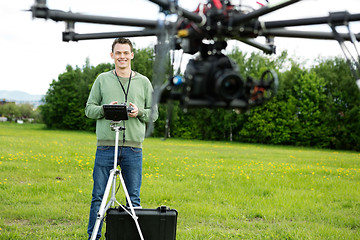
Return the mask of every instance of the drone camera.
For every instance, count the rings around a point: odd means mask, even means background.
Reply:
[[[170,77],[168,82],[162,86],[160,102],[165,103],[169,100],[179,100],[182,107],[185,111],[189,107],[231,108],[246,109],[252,106],[259,105],[271,99],[276,93],[278,85],[278,78],[276,72],[272,70],[268,70],[264,72],[259,80],[249,77],[245,80],[240,73],[238,65],[229,57],[221,53],[221,49],[226,46],[220,43],[214,44],[202,44],[200,51],[201,55],[194,59],[189,60],[183,76],[185,77],[177,76]]]
[[[190,60],[184,73],[186,90],[190,90],[190,97],[196,99],[206,99],[219,100],[229,102],[244,95],[243,94],[243,90],[244,80],[238,72],[238,66],[229,58],[222,54],[210,55],[206,60]]]

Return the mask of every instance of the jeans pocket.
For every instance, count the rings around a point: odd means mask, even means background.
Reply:
[[[95,160],[95,165],[104,166],[112,166],[114,161],[114,147],[108,146],[98,146],[97,148]]]
[[[131,150],[136,153],[141,153],[142,152],[142,148],[139,148],[131,147]]]
[[[97,149],[99,151],[106,151],[110,149],[110,146],[98,146]]]

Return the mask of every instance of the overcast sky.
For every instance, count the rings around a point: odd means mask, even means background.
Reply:
[[[45,94],[52,80],[65,71],[66,65],[82,67],[89,56],[91,65],[95,66],[100,63],[112,62],[110,55],[112,39],[100,40],[90,40],[66,43],[62,41],[62,34],[66,25],[62,22],[55,22],[51,20],[32,19],[30,12],[25,11],[33,5],[34,0],[1,0],[0,5],[0,65],[1,69],[0,84],[0,90],[18,90],[33,94]],[[47,4],[49,8],[89,14],[157,20],[159,8],[154,4],[145,0],[48,0]],[[347,10],[351,13],[360,13],[360,0],[303,0],[303,1],[264,17],[263,20],[291,19],[300,17],[325,16],[330,12]],[[292,39],[275,38],[278,53],[287,49],[290,55],[307,59],[313,59],[317,57],[342,56],[342,52],[336,41]],[[134,30],[130,28],[114,26],[83,24],[77,23],[74,30],[79,33],[84,33]],[[138,48],[152,46],[157,40],[153,37],[144,37],[140,38],[132,38]],[[197,5],[196,0],[179,0],[179,4],[188,10],[193,11]],[[237,42],[231,41],[230,47],[236,45],[245,51],[249,52],[258,50]],[[256,0],[243,0],[243,2],[250,3],[253,7],[257,7]],[[352,24],[356,34],[360,32],[360,24]],[[320,26],[321,30],[330,31],[328,26]],[[270,2],[277,2],[280,0],[270,0]]]

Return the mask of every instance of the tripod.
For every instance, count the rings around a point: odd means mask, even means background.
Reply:
[[[119,133],[121,130],[125,130],[125,127],[119,125],[123,121],[111,121],[110,126],[115,132],[115,144],[114,163],[113,168],[110,172],[110,175],[107,183],[102,201],[98,212],[97,219],[94,226],[91,237],[91,240],[95,240],[97,235],[100,224],[103,219],[106,212],[110,206],[115,206],[115,202],[126,211],[134,220],[141,240],[144,240],[138,221],[138,218],[135,213],[134,208],[131,201],[123,178],[121,172],[117,167],[118,147]],[[123,189],[125,193],[126,199],[129,205],[131,213],[123,206],[117,201],[115,196],[116,192],[116,180],[117,176],[119,176]],[[106,203],[109,195],[111,190],[111,195],[110,199],[108,203]]]

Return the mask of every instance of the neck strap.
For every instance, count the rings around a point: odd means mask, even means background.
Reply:
[[[116,69],[114,71],[120,85],[124,93],[125,97],[125,105],[127,102],[127,98],[129,90],[131,79],[132,75],[132,71],[131,70],[128,84],[126,92],[125,89],[119,78],[117,74]]]

